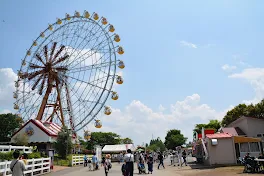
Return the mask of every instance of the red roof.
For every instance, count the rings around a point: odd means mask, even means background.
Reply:
[[[14,136],[16,134],[22,129],[29,123],[31,122],[35,125],[45,133],[49,136],[56,137],[60,131],[61,129],[62,128],[58,125],[54,123],[50,122],[42,122],[38,120],[32,119],[30,120],[26,123],[17,131],[12,135]]]
[[[205,136],[211,139],[214,138],[231,138],[232,136],[232,135],[225,133],[217,133],[213,134],[208,134]]]

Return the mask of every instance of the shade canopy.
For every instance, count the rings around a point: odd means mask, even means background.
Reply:
[[[255,142],[259,142],[262,140],[259,138],[246,137],[242,136],[234,136],[234,142],[236,143],[240,143]]]
[[[133,144],[122,144],[118,145],[105,145],[103,149],[102,150],[103,153],[110,153],[121,152],[128,151],[126,150],[131,149],[131,151],[135,151],[136,149]]]

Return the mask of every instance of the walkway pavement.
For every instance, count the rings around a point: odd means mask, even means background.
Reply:
[[[154,164],[154,171],[152,175],[155,176],[195,176],[199,175],[204,176],[228,176],[232,175],[243,176],[242,171],[243,171],[243,167],[238,166],[234,167],[214,168],[204,168],[192,169],[193,165],[191,164],[187,166],[180,167],[176,165],[177,166],[170,166],[170,164],[168,160],[167,159],[164,163],[165,165],[165,169],[161,168],[160,169],[159,171],[157,168],[157,164]],[[100,170],[94,171],[88,171],[88,167],[79,166],[75,166],[77,167],[73,167],[62,170],[48,174],[48,176],[101,176],[105,176],[104,171],[102,167],[100,167]],[[110,171],[108,175],[109,176],[121,176],[121,164],[115,163],[113,163],[113,167]],[[134,175],[138,175],[138,171],[135,163],[135,168]],[[187,160],[192,161],[193,159],[192,157]]]
[[[72,167],[61,170],[56,171],[49,174],[47,175],[54,176],[84,176],[82,175],[89,176],[104,176],[104,170],[101,166],[100,169],[101,170],[93,171],[88,171],[88,167],[78,166],[74,167]],[[158,164],[154,164],[154,171],[152,175],[157,176],[165,176],[163,175],[170,176],[181,176],[181,175],[171,172],[172,170],[172,168],[179,168],[181,167],[177,167],[169,166],[169,161],[167,160],[165,160],[164,165],[165,163],[165,168],[164,170],[161,166],[160,170],[157,169]],[[109,176],[120,176],[121,174],[121,164],[116,163],[112,163],[113,166],[108,175]],[[138,176],[138,172],[136,164],[135,163],[134,169],[135,167],[134,174]],[[189,169],[191,168],[189,167],[188,167]],[[147,170],[147,165],[146,168]]]

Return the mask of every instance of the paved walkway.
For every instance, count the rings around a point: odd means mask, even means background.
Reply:
[[[164,162],[165,164],[165,169],[161,168],[159,171],[157,168],[157,164],[154,164],[154,171],[152,175],[155,176],[195,176],[199,175],[204,176],[229,176],[231,175],[244,176],[244,174],[242,174],[243,168],[242,166],[236,167],[212,168],[204,168],[192,169],[194,165],[180,167],[176,165],[177,166],[171,166],[170,167],[168,159]],[[102,167],[100,167],[100,170],[94,171],[88,171],[88,167],[79,166],[75,166],[77,167],[72,167],[62,170],[48,174],[48,176],[105,176],[104,171]],[[110,171],[108,175],[109,176],[121,176],[121,164],[115,163],[113,163],[113,167]],[[138,171],[135,163],[135,168],[134,175],[138,175]],[[189,157],[189,161],[193,160]]]
[[[61,170],[48,174],[48,175],[55,176],[84,176],[82,175],[89,176],[105,176],[103,167],[100,167],[100,170],[94,171],[90,171],[89,172],[88,167],[79,166],[75,166],[77,167],[72,167]],[[165,168],[164,170],[161,166],[160,170],[157,169],[158,164],[154,164],[154,171],[152,175],[157,176],[165,176],[163,175],[170,176],[180,176],[182,175],[171,172],[174,167],[174,169],[178,168],[181,169],[178,167],[169,166],[169,161],[167,160],[164,161]],[[113,166],[108,175],[109,176],[120,176],[121,174],[121,164],[116,163],[112,163]],[[134,168],[135,168],[134,173],[136,175],[138,175],[138,170],[136,165],[135,163]],[[184,167],[185,169],[189,168],[190,170],[190,167],[186,166],[188,167]],[[147,169],[147,164],[146,166],[146,171]]]

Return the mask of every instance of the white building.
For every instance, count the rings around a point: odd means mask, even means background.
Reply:
[[[29,144],[37,146],[39,151],[43,151],[47,152],[49,150],[53,149],[52,144],[53,143],[56,141],[58,133],[61,131],[61,126],[57,125],[56,123],[48,122],[42,122],[38,120],[32,119],[26,123],[17,131],[14,133],[11,139],[11,143],[14,143],[15,140],[14,139],[19,135],[23,134],[27,134],[29,138]],[[73,143],[76,143],[77,138],[73,137],[72,140]]]

